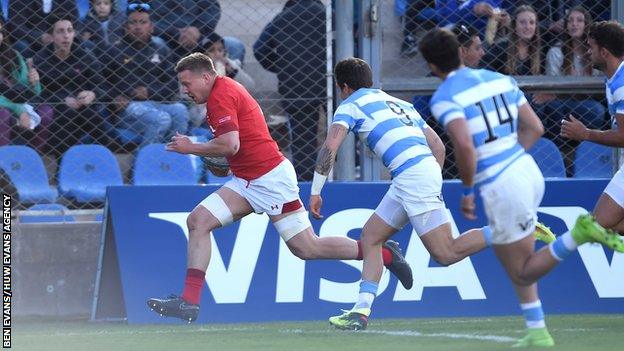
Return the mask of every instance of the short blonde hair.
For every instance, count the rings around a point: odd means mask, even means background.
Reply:
[[[180,59],[176,65],[175,70],[178,73],[187,70],[197,73],[205,72],[212,73],[216,73],[216,71],[212,60],[209,56],[202,53],[195,52],[189,55]]]

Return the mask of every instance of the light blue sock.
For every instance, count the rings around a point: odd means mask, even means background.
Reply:
[[[549,249],[551,254],[556,260],[561,261],[563,260],[571,254],[574,250],[570,250],[566,244],[565,244],[563,236],[558,236],[556,240],[549,245]]]
[[[482,229],[483,235],[485,242],[488,247],[492,245],[492,232],[489,226],[484,226]]]
[[[354,309],[365,308],[371,308],[372,304],[377,293],[378,287],[378,283],[370,281],[362,280],[360,283],[360,288],[359,292],[358,301],[354,306]]]
[[[528,329],[537,328],[545,328],[544,314],[542,308],[541,302],[542,301],[538,300],[530,303],[520,304],[525,320],[526,325]]]

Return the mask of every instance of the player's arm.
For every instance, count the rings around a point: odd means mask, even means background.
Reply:
[[[561,135],[569,139],[581,141],[585,140],[608,146],[617,147],[624,147],[624,114],[616,114],[615,118],[617,122],[617,129],[603,130],[588,129],[582,122],[570,115],[568,120],[562,120]]]
[[[238,151],[240,147],[240,142],[238,129],[220,135],[204,143],[193,143],[187,136],[177,133],[166,146],[167,150],[185,154],[192,154],[204,157],[229,157],[235,155]]]
[[[465,118],[456,118],[448,123],[446,127],[454,149],[455,158],[463,186],[463,196],[461,200],[461,210],[465,217],[469,219],[475,219],[474,188],[474,178],[476,171],[476,166],[477,162],[476,155],[476,151],[473,144],[472,137],[469,132],[468,124]]]
[[[445,160],[445,154],[446,150],[444,144],[436,132],[430,127],[423,128],[424,135],[425,133],[426,140],[433,154],[440,166],[440,168],[443,168]]]
[[[330,127],[325,141],[318,154],[316,164],[311,190],[310,206],[310,210],[313,216],[318,219],[322,218],[320,212],[320,208],[322,205],[322,200],[319,195],[334,164],[336,155],[339,148],[348,133],[348,129],[344,125],[337,123],[333,123]]]
[[[530,149],[535,143],[544,133],[544,128],[542,123],[532,108],[529,103],[524,103],[519,107],[518,112],[519,121],[518,132],[518,141],[523,147],[526,150]]]

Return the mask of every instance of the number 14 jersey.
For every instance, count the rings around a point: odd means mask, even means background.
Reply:
[[[391,96],[379,89],[360,88],[341,103],[334,113],[333,123],[343,125],[359,137],[375,154],[381,158],[383,163],[389,170],[393,178],[405,170],[417,164],[426,158],[433,156],[426,140],[423,130],[429,127],[411,104]]]
[[[438,122],[446,128],[451,121],[460,118],[466,119],[467,123],[477,155],[477,166],[475,178],[475,182],[479,185],[490,183],[525,152],[517,140],[518,114],[519,107],[528,102],[513,78],[499,73],[483,69],[462,68],[450,73],[434,94],[430,102],[431,112]]]

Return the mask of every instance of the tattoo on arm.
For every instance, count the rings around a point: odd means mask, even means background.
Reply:
[[[335,156],[333,152],[324,144],[318,154],[315,171],[322,175],[328,175],[333,165]]]

